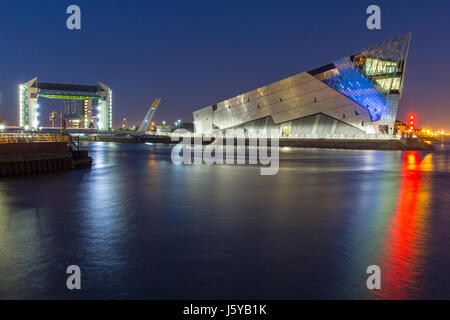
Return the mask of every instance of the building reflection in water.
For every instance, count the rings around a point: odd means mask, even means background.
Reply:
[[[382,289],[376,292],[381,299],[408,299],[420,297],[419,277],[422,273],[425,257],[427,253],[425,250],[429,233],[428,226],[428,217],[430,201],[431,185],[428,171],[433,170],[432,154],[426,155],[422,160],[417,152],[408,152],[404,154],[401,172],[401,180],[396,211],[391,219],[381,263]]]

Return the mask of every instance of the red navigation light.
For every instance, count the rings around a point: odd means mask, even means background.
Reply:
[[[414,114],[410,114],[409,117],[410,121],[410,125],[409,129],[410,131],[414,131],[415,129],[415,116]]]

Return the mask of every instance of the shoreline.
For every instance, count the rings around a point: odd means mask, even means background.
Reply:
[[[434,149],[432,144],[426,143],[419,139],[330,139],[311,139],[289,138],[279,138],[279,147],[308,148],[314,148],[356,150],[374,150],[397,151],[429,151]],[[92,142],[105,142],[128,143],[148,143],[175,144],[182,140],[172,141],[170,136],[144,136],[140,137],[126,136],[102,136],[84,136],[79,137],[79,141]],[[248,147],[250,138],[234,138],[234,145],[240,144]],[[215,139],[211,139],[212,141],[201,141],[205,145],[210,144]],[[270,146],[270,138],[267,145]],[[190,141],[194,142],[193,136]]]

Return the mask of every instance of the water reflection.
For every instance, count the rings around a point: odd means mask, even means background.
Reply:
[[[421,289],[418,282],[419,277],[423,271],[424,259],[426,254],[425,250],[429,235],[428,218],[430,199],[430,180],[426,172],[433,170],[432,154],[426,155],[422,161],[418,152],[406,152],[404,157],[400,175],[401,180],[396,211],[391,220],[388,235],[385,242],[384,256],[382,258],[382,289],[378,297],[385,299],[397,299],[416,298],[420,297]]]
[[[281,152],[280,171],[276,176],[259,176],[259,166],[242,166],[172,165],[169,147],[160,145],[93,143],[86,145],[94,159],[93,169],[48,175],[0,180],[0,298],[77,298],[230,299],[374,298],[449,297],[449,276],[441,270],[450,265],[448,246],[449,225],[448,206],[449,151],[438,150],[427,156],[419,153],[293,149]],[[85,277],[82,295],[67,291],[65,268],[71,264],[81,265]],[[381,265],[383,281],[381,293],[366,289],[366,267],[371,264]]]

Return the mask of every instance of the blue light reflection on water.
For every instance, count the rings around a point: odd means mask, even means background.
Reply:
[[[193,166],[173,165],[170,159],[170,148],[166,146],[137,144],[92,143],[88,145],[95,164],[91,170],[0,180],[0,298],[354,298],[406,298],[427,297],[448,298],[450,255],[447,249],[450,228],[449,215],[449,148],[439,146],[434,153],[421,153],[296,149],[281,151],[280,172],[274,176],[259,176],[259,166]],[[385,270],[382,293],[368,292],[365,286],[366,269],[369,264],[378,264]],[[82,268],[83,280],[81,293],[65,290],[65,267],[76,263]],[[407,197],[413,190],[418,197]]]

